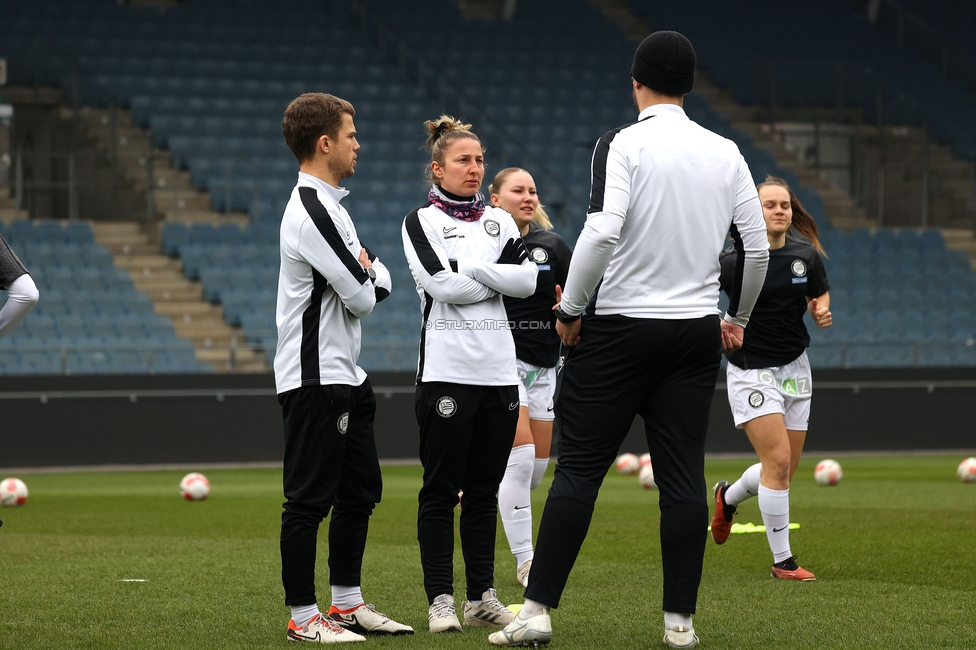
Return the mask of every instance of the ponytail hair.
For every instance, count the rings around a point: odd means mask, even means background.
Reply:
[[[792,222],[790,230],[795,228],[800,234],[811,242],[820,255],[827,257],[826,253],[818,237],[818,227],[816,222],[813,218],[804,208],[786,181],[780,178],[767,175],[765,181],[757,186],[757,190],[767,186],[777,186],[786,189],[790,198],[792,214]]]
[[[498,193],[501,189],[506,179],[512,174],[518,172],[524,172],[528,174],[526,170],[516,167],[509,167],[498,172],[489,186],[489,195]],[[533,223],[545,230],[553,230],[553,225],[541,202],[537,204],[533,213]]]
[[[453,141],[466,138],[472,139],[481,144],[480,138],[472,131],[472,125],[463,123],[455,117],[444,114],[436,120],[426,120],[424,126],[428,136],[425,146],[431,151],[431,161],[443,166],[447,149]],[[429,162],[424,172],[427,181],[433,184],[437,184],[437,179],[433,174],[431,166]]]

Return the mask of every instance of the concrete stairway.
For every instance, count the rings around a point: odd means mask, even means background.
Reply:
[[[225,223],[246,224],[249,218],[243,214],[221,214],[211,209],[209,193],[194,188],[189,172],[175,168],[169,152],[151,146],[150,134],[135,125],[129,110],[83,108],[78,112],[87,134],[111,160],[114,138],[116,165],[128,182],[139,192],[147,194],[152,182],[154,211],[145,222],[97,222],[93,224],[96,240],[111,249],[117,266],[129,269],[137,289],[147,292],[153,300],[156,312],[172,318],[177,335],[193,342],[198,360],[213,364],[217,372],[268,372],[263,352],[249,347],[240,328],[233,328],[225,322],[221,306],[211,304],[204,298],[201,284],[187,279],[182,272],[181,262],[164,254],[160,242],[161,227],[164,222],[205,223],[216,225]]]
[[[149,243],[147,235],[137,224],[129,222],[94,222],[93,227],[96,241],[108,247],[113,255],[117,266],[128,269],[138,290],[147,292],[151,296],[157,313],[169,316],[173,321],[177,335],[193,342],[198,360],[213,364],[217,372],[268,372],[263,353],[246,345],[243,330],[229,326],[224,319],[222,308],[204,300],[201,284],[187,279],[182,272],[181,263],[163,254],[158,245]]]
[[[193,186],[189,171],[176,169],[168,151],[152,147],[149,134],[133,122],[131,111],[118,110],[85,108],[78,112],[89,134],[110,159],[113,135],[116,143],[115,156],[119,167],[128,181],[140,192],[148,193],[150,178],[149,163],[151,151],[154,219],[162,215],[162,222],[205,223],[216,225],[227,223],[245,224],[248,220],[247,215],[239,213],[223,214],[212,210],[209,194]],[[151,241],[158,241],[158,231],[162,224],[158,221],[150,234]]]

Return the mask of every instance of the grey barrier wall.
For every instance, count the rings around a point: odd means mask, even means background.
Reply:
[[[0,377],[0,468],[125,464],[159,464],[279,462],[283,447],[281,418],[272,375],[220,375],[160,376]],[[807,450],[819,451],[976,449],[976,368],[959,369],[834,370],[817,372]],[[370,380],[377,395],[376,438],[381,459],[417,460],[418,432],[413,407],[413,376],[408,373],[373,373]],[[709,453],[751,452],[745,433],[734,429],[723,381],[718,382],[712,406],[706,449]],[[645,452],[642,421],[638,418],[622,447],[623,451]]]

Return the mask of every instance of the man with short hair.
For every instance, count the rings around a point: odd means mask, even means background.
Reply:
[[[284,138],[300,164],[298,182],[285,209],[280,228],[280,266],[277,303],[278,340],[274,365],[277,395],[283,411],[285,445],[283,469],[284,503],[280,542],[285,600],[293,615],[288,627],[288,640],[336,643],[365,640],[363,634],[413,634],[413,628],[396,622],[364,603],[360,578],[370,516],[383,491],[373,429],[376,401],[366,373],[357,366],[361,340],[360,321],[391,291],[391,275],[381,262],[360,243],[353,221],[339,201],[349,193],[338,182],[354,174],[358,149],[352,103],[328,94],[306,93],[291,102],[285,112],[282,126]],[[329,562],[332,603],[327,616],[318,610],[314,582],[318,525],[330,511]]]
[[[588,529],[599,489],[637,414],[642,417],[660,496],[665,631],[664,643],[670,647],[693,648],[698,644],[690,616],[695,612],[708,524],[708,501],[704,475],[704,440],[722,352],[738,349],[750,314],[765,277],[768,249],[762,210],[750,172],[735,144],[690,121],[681,107],[694,82],[695,54],[690,42],[677,32],[659,31],[644,39],[635,54],[631,75],[638,122],[607,132],[595,146],[592,164],[592,186],[587,221],[577,243],[557,315],[557,330],[565,346],[574,346],[563,369],[563,383],[557,407],[561,422],[558,462],[541,523],[523,608],[512,624],[488,637],[492,644],[506,646],[549,643],[552,633],[549,609],[557,606]],[[719,255],[730,231],[739,253],[735,294],[724,320],[718,319]],[[579,318],[589,302],[585,319]]]

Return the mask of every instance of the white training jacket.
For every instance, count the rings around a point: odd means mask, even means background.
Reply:
[[[376,277],[374,284],[358,261],[362,246],[351,218],[339,201],[349,193],[306,173],[299,173],[298,181],[285,208],[280,230],[280,264],[276,316],[278,340],[274,364],[276,389],[279,394],[302,386],[341,384],[359,386],[368,376],[357,364],[361,347],[361,328],[359,319],[369,314],[376,303],[388,296],[392,288],[390,273],[378,259],[369,254]]]
[[[502,295],[523,298],[534,294],[538,270],[536,264],[527,259],[520,265],[495,263],[508,240],[521,238],[512,216],[499,208],[487,206],[481,219],[470,222],[455,218],[429,204],[411,212],[404,220],[401,231],[406,259],[416,282],[423,319],[418,364],[417,382],[445,382],[474,385],[501,386],[518,384],[514,341],[508,323]]]
[[[731,229],[742,265],[737,269],[739,294],[732,297],[726,320],[745,327],[764,281],[768,259],[768,243],[761,205],[749,168],[734,143],[692,122],[678,105],[660,104],[643,109],[637,122],[606,133],[595,146],[592,162],[592,188],[587,220],[575,248],[560,308],[569,315],[581,314],[596,289],[592,313],[658,319],[692,319],[718,313],[720,255]]]

